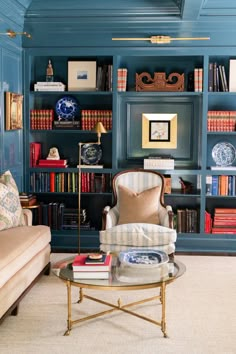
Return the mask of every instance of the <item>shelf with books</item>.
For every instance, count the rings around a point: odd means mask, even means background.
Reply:
[[[196,87],[194,87],[194,73],[195,69],[203,69],[203,56],[199,55],[194,56],[184,55],[166,55],[163,53],[158,53],[158,55],[145,55],[145,61],[143,55],[131,55],[133,56],[123,55],[117,56],[117,68],[127,68],[127,91],[135,91],[136,81],[136,74],[147,73],[154,77],[154,73],[158,72],[161,73],[165,73],[166,77],[173,72],[180,74],[184,74],[184,92],[192,92],[196,90]],[[173,92],[168,92],[168,93],[173,94]],[[167,91],[172,91],[170,90],[166,90]],[[164,89],[161,91],[165,91]],[[142,94],[144,93],[142,90]]]

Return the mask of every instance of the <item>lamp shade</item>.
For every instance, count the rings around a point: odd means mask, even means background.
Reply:
[[[93,133],[94,132],[98,133],[96,134],[101,133],[99,134],[103,133],[107,133],[107,131],[104,127],[102,123],[103,122],[97,122],[93,129]]]

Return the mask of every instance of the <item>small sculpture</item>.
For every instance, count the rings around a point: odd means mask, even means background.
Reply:
[[[50,148],[48,155],[47,160],[60,160],[60,158],[58,150],[56,147],[51,147],[53,148]]]
[[[46,82],[53,82],[54,80],[54,76],[52,64],[50,59],[49,61],[48,64],[46,71]]]
[[[189,192],[192,191],[193,187],[193,184],[190,182],[182,179],[182,177],[179,177],[180,182],[181,186],[181,190],[185,192]]]

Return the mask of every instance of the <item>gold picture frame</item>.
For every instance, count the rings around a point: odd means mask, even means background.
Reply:
[[[68,64],[68,91],[95,91],[96,89],[96,73],[97,69],[96,66],[96,61],[69,61]]]
[[[13,130],[22,129],[23,127],[23,118],[22,120],[23,114],[23,95],[18,93],[6,92],[5,95],[5,130]]]
[[[142,148],[150,148],[148,149],[156,148],[177,149],[177,113],[163,114],[156,114],[142,113]]]

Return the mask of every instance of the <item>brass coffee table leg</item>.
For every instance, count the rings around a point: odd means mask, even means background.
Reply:
[[[79,293],[79,298],[77,302],[77,303],[81,303],[83,299],[83,290],[84,289],[80,288]]]
[[[161,300],[162,308],[162,312],[161,325],[161,329],[163,333],[164,337],[167,337],[166,328],[166,307],[165,309],[166,303],[166,286],[165,282],[163,282],[160,289]]]
[[[68,311],[67,328],[66,333],[65,331],[64,336],[68,336],[70,333],[72,327],[71,312],[71,283],[68,279],[66,283],[67,289],[67,299]]]

